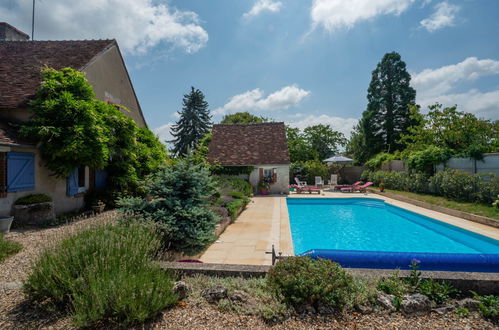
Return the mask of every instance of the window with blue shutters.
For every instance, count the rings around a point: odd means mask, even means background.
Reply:
[[[35,188],[35,157],[34,153],[18,152],[7,152],[7,192],[12,192],[34,190]]]
[[[86,181],[85,172],[85,166],[81,166],[83,167],[75,168],[67,178],[67,194],[68,196],[72,196],[76,195],[85,191],[85,179]]]

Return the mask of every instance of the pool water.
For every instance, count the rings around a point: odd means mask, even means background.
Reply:
[[[387,204],[382,200],[366,198],[288,198],[287,203],[295,255],[314,249],[365,251],[403,252],[485,254],[499,254],[499,241],[486,237],[410,211]]]

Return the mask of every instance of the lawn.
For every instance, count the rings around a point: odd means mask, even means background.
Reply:
[[[484,204],[476,203],[465,202],[461,202],[450,200],[444,197],[416,193],[389,189],[385,189],[385,191],[403,196],[431,204],[449,208],[482,216],[492,218],[499,220],[499,209]]]
[[[0,263],[4,261],[7,257],[20,251],[22,248],[21,244],[11,241],[4,239],[2,234],[0,234]]]

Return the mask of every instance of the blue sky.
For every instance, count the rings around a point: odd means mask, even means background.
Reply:
[[[121,48],[148,124],[163,139],[168,138],[169,127],[177,120],[175,114],[181,107],[182,96],[193,86],[203,91],[217,123],[225,113],[247,111],[289,123],[300,128],[319,123],[328,124],[347,135],[366,107],[366,94],[371,72],[386,52],[398,51],[406,63],[417,92],[417,102],[424,106],[438,101],[447,105],[457,104],[459,109],[490,119],[499,119],[499,1],[495,0],[314,0],[180,0],[164,1],[142,0],[40,0],[37,4],[37,39],[117,38]],[[0,21],[6,21],[26,31],[30,31],[30,0],[10,0],[0,5]]]

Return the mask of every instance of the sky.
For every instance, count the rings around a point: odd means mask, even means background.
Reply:
[[[35,40],[99,39],[117,38],[148,126],[164,140],[170,139],[170,127],[178,118],[183,96],[193,86],[203,91],[216,124],[225,114],[246,111],[301,128],[316,124],[327,124],[348,136],[367,106],[366,95],[372,72],[385,53],[395,51],[401,54],[412,77],[411,83],[417,93],[416,101],[424,110],[431,104],[458,105],[458,110],[470,112],[484,119],[499,120],[499,1],[495,0],[169,0],[36,0]],[[0,5],[0,21],[5,21],[28,33],[31,29],[32,0],[1,0]]]

